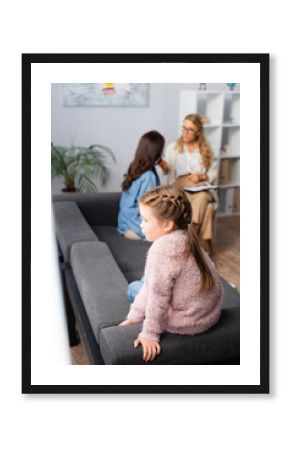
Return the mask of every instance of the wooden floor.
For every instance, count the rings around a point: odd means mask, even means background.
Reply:
[[[239,291],[240,291],[240,216],[233,216],[231,217],[218,218],[217,221],[215,243],[215,263],[219,273],[223,277]],[[89,364],[81,343],[76,346],[71,348],[72,364],[77,365]]]

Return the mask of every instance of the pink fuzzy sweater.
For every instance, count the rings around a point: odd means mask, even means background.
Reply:
[[[195,259],[191,254],[185,258],[183,254],[187,240],[187,231],[177,230],[154,241],[148,252],[145,268],[144,284],[131,307],[127,318],[136,322],[144,321],[142,330],[138,337],[153,340],[159,340],[161,333],[165,331],[192,335],[204,332],[215,324],[219,319],[223,294],[222,287],[214,265],[206,255],[207,261],[215,280],[215,286],[210,290],[199,294],[200,274]]]

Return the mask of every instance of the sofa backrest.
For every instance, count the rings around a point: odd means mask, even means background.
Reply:
[[[119,233],[115,227],[103,226],[105,227],[93,227],[93,229],[100,241],[105,242],[108,246],[117,263],[128,282],[129,283],[133,281],[140,280],[144,273],[145,262],[147,253],[150,247],[151,242],[140,240],[132,240],[128,239]]]
[[[71,201],[77,204],[85,219],[86,219],[90,226],[113,226],[117,227],[117,221],[119,209],[119,205],[121,193],[119,192],[98,192],[94,193],[75,193],[54,195],[53,200],[54,204],[61,202]]]

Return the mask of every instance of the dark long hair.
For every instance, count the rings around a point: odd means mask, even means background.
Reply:
[[[210,269],[205,258],[204,253],[200,245],[198,236],[195,231],[194,226],[191,222],[191,206],[184,192],[172,186],[162,186],[151,190],[142,195],[140,202],[144,205],[151,207],[156,217],[161,220],[172,219],[177,229],[187,230],[188,239],[185,254],[189,255],[191,253],[194,257],[200,272],[201,277],[200,292],[206,291],[210,289],[214,286],[214,279]]]
[[[163,136],[159,132],[155,131],[149,131],[143,135],[140,139],[136,150],[135,155],[133,160],[129,166],[128,171],[124,176],[124,179],[121,186],[123,191],[127,191],[131,185],[134,180],[138,178],[144,173],[148,170],[153,170],[157,162],[161,162],[161,156],[163,151],[165,140]]]

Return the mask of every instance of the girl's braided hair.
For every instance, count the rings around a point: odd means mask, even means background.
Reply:
[[[186,254],[192,253],[199,268],[201,276],[201,281],[200,292],[213,288],[214,282],[213,276],[209,268],[199,242],[199,239],[196,233],[193,225],[191,221],[192,212],[191,211],[191,206],[184,192],[171,185],[169,186],[162,186],[148,191],[141,197],[140,202],[144,205],[151,207],[156,217],[161,220],[173,220],[176,229],[187,230],[188,234],[188,244],[185,250]]]

